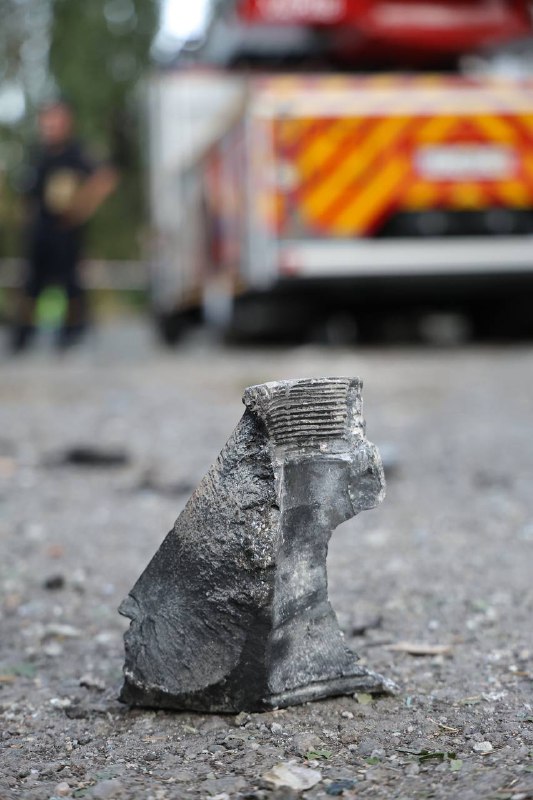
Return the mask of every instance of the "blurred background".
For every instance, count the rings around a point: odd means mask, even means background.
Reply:
[[[533,90],[530,4],[521,0],[445,0],[430,4],[415,0],[290,0],[204,0],[190,9],[179,0],[97,0],[89,4],[70,0],[0,0],[0,314],[7,321],[24,268],[25,189],[39,106],[57,96],[67,97],[73,105],[78,136],[96,160],[112,162],[120,176],[117,188],[89,222],[83,270],[95,312],[128,308],[146,313],[165,344],[175,344],[193,323],[206,322],[219,334],[243,339],[294,338],[346,343],[377,340],[444,340],[531,335],[533,200]],[[40,323],[61,318],[62,286],[46,289],[38,304]]]
[[[1,797],[112,796],[91,789],[104,774],[119,778],[131,797],[193,797],[170,785],[185,764],[195,779],[249,769],[250,787],[272,764],[295,755],[272,730],[274,749],[238,750],[230,758],[192,743],[196,728],[150,713],[117,715],[125,622],[115,612],[226,441],[241,413],[243,388],[266,381],[328,375],[362,376],[369,437],[382,452],[389,491],[385,503],[334,532],[328,557],[330,596],[347,641],[373,667],[401,683],[402,693],[360,713],[350,697],[340,724],[356,716],[353,743],[371,741],[367,750],[340,749],[336,704],[310,704],[280,719],[288,732],[314,729],[334,753],[331,768],[357,766],[357,781],[376,759],[390,759],[391,770],[378,768],[361,791],[385,797],[431,795],[449,767],[446,750],[465,763],[445,797],[489,796],[533,797],[531,750],[533,475],[533,74],[531,3],[515,0],[0,0],[0,707],[6,777],[0,776]],[[91,312],[85,337],[58,338],[68,309],[65,264],[37,297],[34,338],[28,339],[30,302],[23,316],[32,195],[32,165],[43,126],[42,106],[61,96],[69,101],[84,154],[112,168],[114,186],[88,222],[80,270]],[[398,744],[410,751],[445,757],[443,763],[400,765]],[[62,210],[52,218],[56,240],[72,244],[63,224],[70,218],[62,189]],[[10,335],[17,319],[25,350],[14,355]],[[169,737],[150,736],[168,723]]]

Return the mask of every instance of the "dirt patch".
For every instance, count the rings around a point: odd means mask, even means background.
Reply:
[[[119,348],[105,331],[95,346],[61,361],[42,355],[0,365],[0,563],[2,622],[0,646],[0,797],[33,800],[62,797],[174,799],[213,797],[271,798],[302,797],[442,798],[524,800],[533,796],[533,652],[532,647],[533,463],[532,349],[350,351],[309,347],[277,351],[213,350],[196,342],[170,355],[157,352],[137,333],[133,353],[123,332]],[[397,697],[344,697],[274,712],[226,717],[131,710],[117,702],[123,656],[122,635],[126,623],[115,610],[179,513],[188,493],[160,490],[160,486],[193,487],[218,453],[241,414],[240,396],[244,385],[286,377],[334,374],[363,376],[369,439],[394,450],[395,464],[384,505],[342,526],[333,536],[328,563],[331,598],[348,641],[367,664],[397,681],[401,690]],[[81,443],[108,450],[125,449],[130,460],[111,469],[47,462],[47,455]],[[321,774],[309,790],[277,788],[268,778],[276,765],[289,763]]]

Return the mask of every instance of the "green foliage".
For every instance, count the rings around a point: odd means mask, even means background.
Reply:
[[[17,126],[0,126],[0,256],[18,254],[21,249],[19,230],[23,215],[17,191],[20,187],[25,151],[31,140],[35,108],[51,85],[68,98],[75,108],[78,133],[87,148],[98,159],[112,159],[120,171],[120,183],[117,191],[104,205],[89,226],[88,255],[105,258],[134,258],[139,255],[140,239],[145,211],[142,182],[140,117],[142,109],[140,81],[150,65],[150,49],[158,24],[159,0],[0,0],[0,18],[10,23],[0,27],[0,89],[3,81],[14,80],[25,89],[27,115]],[[46,76],[36,82],[36,71],[29,71],[35,52],[40,52]]]
[[[120,168],[121,178],[118,190],[100,211],[90,226],[88,247],[91,255],[110,258],[129,258],[137,256],[144,210],[140,148],[139,99],[138,85],[149,64],[149,52],[158,21],[158,3],[153,0],[52,0],[53,18],[49,68],[61,92],[68,97],[75,107],[79,133],[95,152],[97,157],[111,157]]]
[[[306,753],[305,757],[307,760],[326,759],[324,760],[330,759],[334,752],[328,750],[322,749],[316,750],[311,750]]]
[[[76,106],[80,131],[103,149],[115,145],[128,148],[132,144],[130,128],[133,92],[149,61],[149,51],[155,32],[157,21],[157,2],[150,0],[52,0],[53,20],[50,56],[50,69],[61,91],[67,95]]]
[[[398,748],[398,752],[404,753],[416,757],[421,764],[432,760],[449,761],[452,770],[455,771],[459,770],[462,766],[462,761],[456,758],[455,752],[447,751],[430,751],[425,749],[418,751],[412,751],[408,749]]]

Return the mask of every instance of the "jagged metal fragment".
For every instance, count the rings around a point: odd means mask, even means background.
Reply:
[[[247,410],[212,468],[197,488],[170,532],[119,610],[132,621],[125,635],[126,656],[121,700],[131,705],[204,711],[231,712],[286,706],[332,695],[393,690],[390,681],[356,664],[357,657],[347,648],[327,596],[326,556],[331,532],[342,522],[380,502],[384,494],[384,478],[378,451],[365,437],[360,380],[344,378],[322,378],[269,383],[247,388],[243,400]]]

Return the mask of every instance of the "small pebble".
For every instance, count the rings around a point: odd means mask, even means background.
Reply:
[[[44,654],[52,658],[57,658],[63,654],[63,647],[56,641],[51,641],[51,642],[43,646],[42,651]]]
[[[226,753],[226,748],[221,745],[213,744],[215,745],[211,745],[207,748],[210,753],[218,754],[225,753]]]
[[[57,796],[64,797],[68,796],[71,792],[71,788],[67,782],[61,782],[55,786],[54,792]]]
[[[65,584],[65,579],[63,575],[59,574],[55,574],[50,576],[46,578],[43,585],[45,589],[53,591],[60,590],[64,588]]]
[[[228,723],[222,717],[214,716],[209,718],[203,722],[198,726],[198,730],[204,733],[226,730],[228,727]]]
[[[51,698],[49,702],[54,708],[65,709],[72,705],[70,698]]]
[[[174,781],[181,783],[188,783],[194,781],[195,777],[193,772],[188,770],[179,770],[174,773]]]
[[[271,788],[290,788],[302,792],[313,787],[322,780],[322,775],[320,771],[300,766],[295,760],[274,765],[269,771],[262,775],[262,780]]]
[[[478,753],[483,754],[487,754],[493,752],[493,747],[490,741],[484,741],[482,742],[478,742],[473,745],[473,750]]]
[[[304,756],[310,751],[319,749],[323,746],[321,741],[316,734],[309,732],[302,732],[294,735],[293,742],[294,749],[299,755]]]
[[[98,800],[106,800],[115,797],[122,789],[122,785],[120,781],[116,779],[111,779],[105,780],[97,784],[92,788],[89,796]]]
[[[345,779],[331,782],[326,788],[326,794],[333,796],[342,796],[345,790],[350,790],[355,788],[356,781],[349,779]]]
[[[201,784],[200,789],[204,792],[203,797],[207,792],[208,796],[212,795],[227,794],[232,795],[242,790],[246,787],[246,780],[241,776],[225,776],[227,777],[215,778],[209,778]]]
[[[360,742],[357,750],[358,754],[364,757],[371,756],[375,749],[379,747],[379,743],[376,739],[367,738],[369,739],[364,739]]]
[[[98,691],[105,691],[105,683],[100,679],[88,673],[80,678],[79,682],[79,686],[90,689],[94,689]]]

